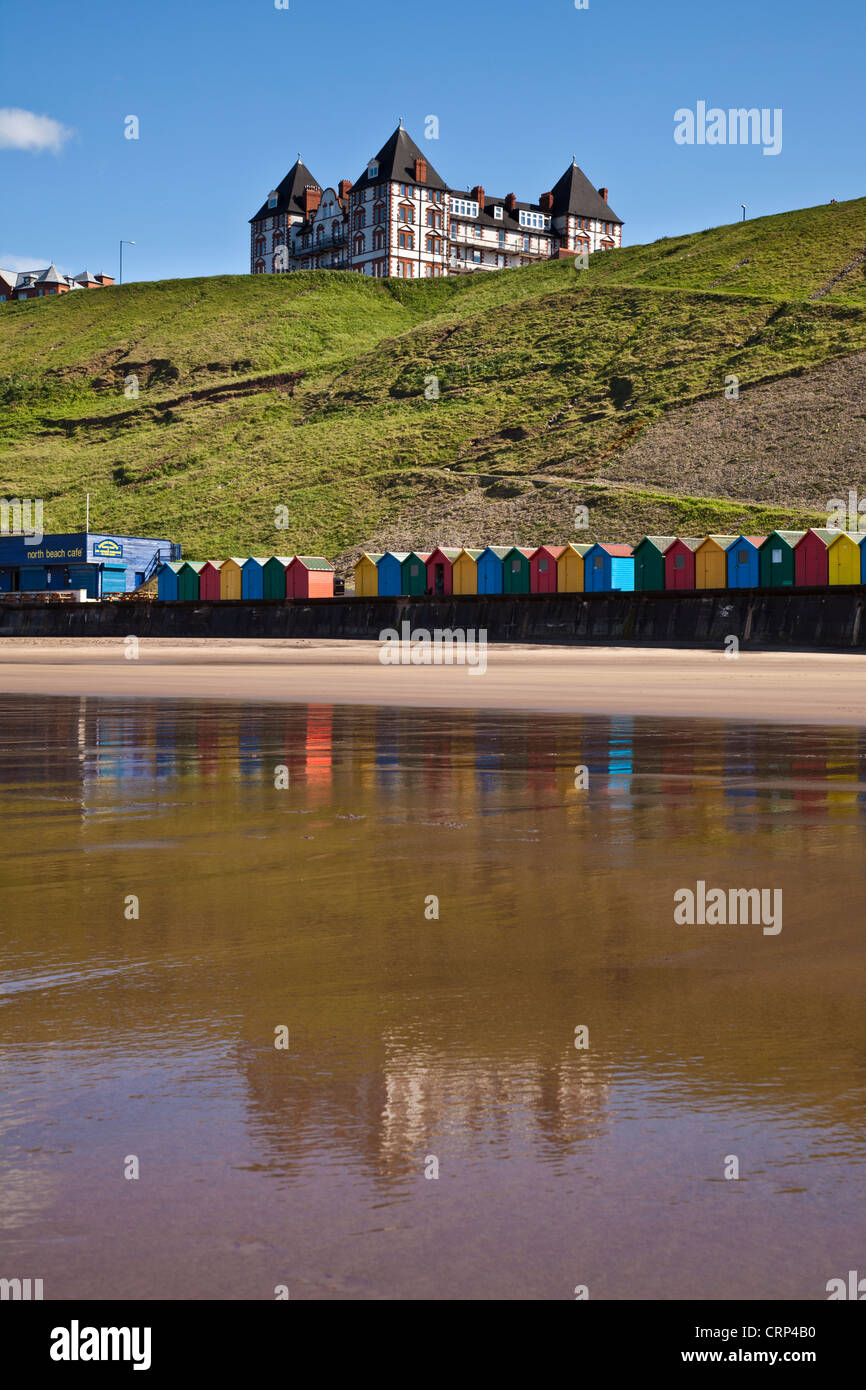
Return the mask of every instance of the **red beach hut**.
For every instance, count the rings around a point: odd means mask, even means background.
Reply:
[[[827,586],[829,582],[829,567],[828,548],[831,542],[837,538],[839,533],[828,529],[814,529],[810,528],[794,548],[795,574],[795,586]]]
[[[565,550],[565,546],[542,545],[533,552],[530,558],[530,592],[535,593],[549,593],[557,591],[558,560]]]
[[[303,599],[325,597],[333,597],[334,585],[334,568],[324,557],[296,556],[286,568],[286,598]]]
[[[696,586],[696,567],[695,552],[702,543],[702,539],[688,539],[678,538],[665,550],[665,589],[693,590]]]
[[[214,562],[210,561],[205,564],[200,573],[200,599],[205,600],[219,600],[221,596],[220,587],[220,573],[223,561]]]
[[[437,547],[429,556],[426,562],[427,574],[427,586],[431,594],[435,596],[451,595],[453,591],[453,575],[452,570],[453,564],[460,554],[460,547],[450,548]]]

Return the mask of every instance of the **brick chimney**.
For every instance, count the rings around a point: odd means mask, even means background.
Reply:
[[[414,181],[419,184],[426,184],[427,180],[427,161],[422,157],[415,158],[414,169]]]
[[[353,184],[351,180],[344,179],[339,182],[338,191],[338,195],[341,202],[345,200],[352,188]]]
[[[552,192],[546,192],[540,195],[539,204],[542,210],[546,213],[552,213],[554,200]]]
[[[599,194],[605,203],[609,202],[608,201],[608,188],[604,187],[598,189]]]
[[[317,210],[321,202],[322,194],[322,190],[316,187],[308,186],[304,190],[304,216],[306,220]]]
[[[473,187],[470,195],[473,200],[478,202],[480,211],[484,211],[485,197],[485,191],[483,186],[478,185]]]
[[[515,212],[517,203],[516,195],[512,192],[510,192],[505,199],[505,205],[510,212]]]

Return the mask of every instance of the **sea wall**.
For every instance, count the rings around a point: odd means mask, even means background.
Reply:
[[[863,616],[866,587],[840,586],[816,589],[750,590],[581,595],[455,596],[444,598],[340,598],[303,601],[171,602],[145,601],[72,603],[0,603],[0,637],[87,637],[224,638],[378,639],[383,629],[397,629],[406,621],[415,629],[484,629],[490,642],[565,644],[603,644],[722,648],[733,635],[744,649],[866,650]]]

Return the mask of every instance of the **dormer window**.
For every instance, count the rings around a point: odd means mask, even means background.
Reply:
[[[504,215],[502,206],[498,205],[494,207],[493,212],[494,218],[497,220],[503,220]]]
[[[268,196],[268,201],[267,205],[269,209],[276,208],[278,201],[278,195],[277,191],[271,191]]]
[[[378,162],[374,160],[368,164],[368,171],[367,169],[368,178],[375,179],[378,177]]]

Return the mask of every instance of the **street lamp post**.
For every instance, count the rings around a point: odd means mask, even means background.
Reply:
[[[743,222],[746,220],[746,205],[742,204],[744,205],[741,205],[743,214],[742,218]]]
[[[119,274],[119,284],[123,283],[122,277],[123,255],[123,251],[122,249],[124,244],[135,245],[136,241],[121,240],[119,244],[120,257]]]

